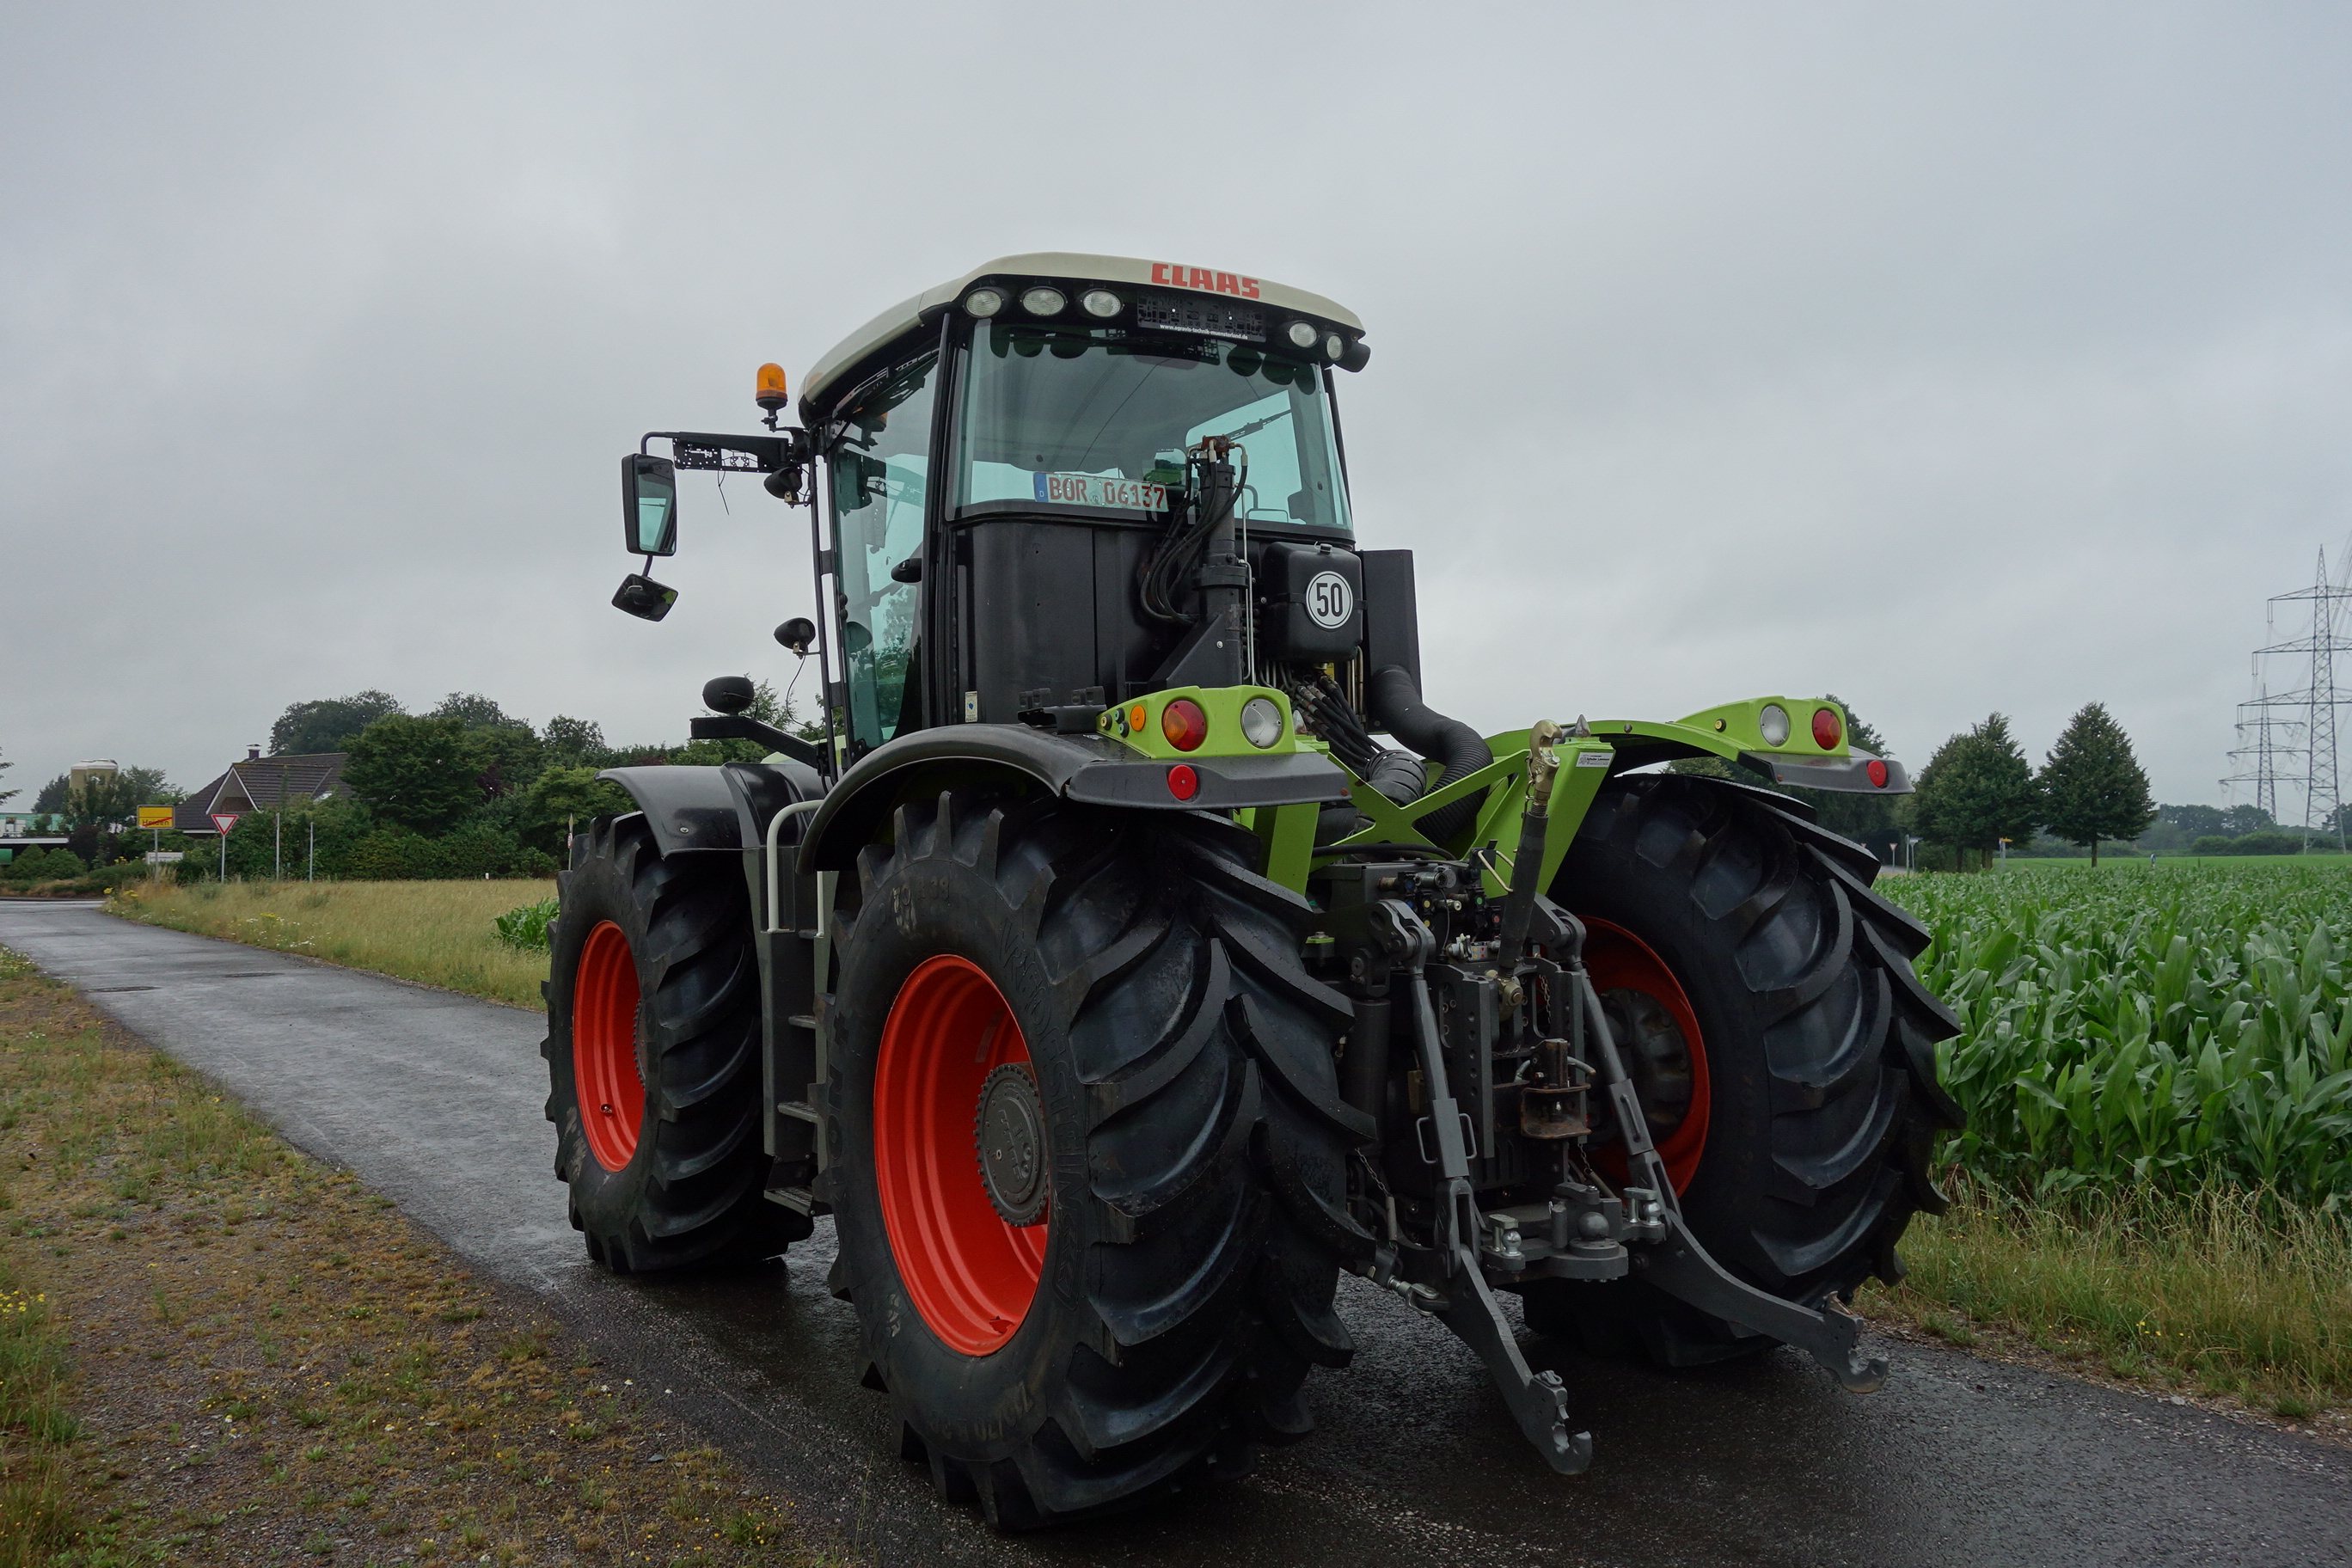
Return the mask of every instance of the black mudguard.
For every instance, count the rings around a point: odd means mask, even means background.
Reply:
[[[821,795],[825,788],[815,770],[798,762],[732,763],[720,765],[648,765],[607,769],[597,775],[621,785],[643,811],[663,858],[682,852],[760,850],[768,822],[783,805]]]

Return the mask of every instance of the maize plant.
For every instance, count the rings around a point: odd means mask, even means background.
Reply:
[[[1968,1130],[1947,1139],[1941,1157],[1989,1180],[2036,1195],[2125,1183],[2179,1192],[2246,1187],[2333,1209],[2352,1197],[2352,870],[2333,866],[2234,868],[2199,867],[2099,875],[2053,873],[1895,879],[1890,891],[1935,933],[1918,970],[1963,1022],[1962,1033],[1937,1047],[1942,1083],[1967,1111]]]

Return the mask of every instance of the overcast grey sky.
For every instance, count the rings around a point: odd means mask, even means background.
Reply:
[[[753,428],[752,368],[775,358],[793,374],[883,306],[1000,254],[1047,247],[1186,258],[1328,293],[1364,317],[1374,359],[1342,388],[1360,534],[1418,551],[1430,700],[1488,730],[1579,713],[1669,717],[1758,692],[1841,692],[1916,766],[1950,732],[2000,708],[2036,759],[2084,700],[2105,700],[2132,734],[2164,800],[2215,800],[2266,596],[2302,585],[2352,528],[2352,276],[2347,269],[2352,14],[2334,5],[421,5],[9,6],[0,52],[0,746],[20,787],[100,754],[201,783],[293,701],[380,686],[421,709],[453,689],[485,691],[526,718],[593,717],[613,741],[680,738],[709,674],[790,674],[767,628],[809,607],[805,523],[746,484],[687,480],[677,610],[657,627],[613,611],[616,459],[646,428]]]

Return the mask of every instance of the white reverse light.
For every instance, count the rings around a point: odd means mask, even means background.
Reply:
[[[1122,307],[1122,302],[1116,294],[1107,289],[1096,289],[1087,291],[1081,298],[1081,304],[1087,312],[1098,318],[1108,318],[1117,315]]]
[[[982,319],[992,317],[1000,312],[1005,302],[1005,296],[998,289],[984,288],[973,290],[964,300],[964,308],[971,316]]]
[[[1251,698],[1241,709],[1240,724],[1244,737],[1255,746],[1263,749],[1275,745],[1282,737],[1284,722],[1280,707],[1270,699],[1263,696]]]
[[[1777,748],[1786,744],[1791,731],[1790,719],[1785,710],[1777,704],[1767,704],[1759,712],[1759,733],[1768,745]]]
[[[1059,290],[1045,286],[1027,289],[1020,298],[1024,310],[1034,316],[1049,317],[1060,313],[1067,302],[1065,295]]]

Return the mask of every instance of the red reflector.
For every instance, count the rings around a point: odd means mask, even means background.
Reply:
[[[1832,750],[1837,746],[1842,737],[1841,721],[1835,710],[1824,707],[1817,710],[1812,718],[1811,731],[1817,745],[1823,750]]]
[[[1205,739],[1208,726],[1204,710],[1192,700],[1180,698],[1169,703],[1162,711],[1161,728],[1166,740],[1177,749],[1189,752],[1199,748]]]
[[[1873,759],[1866,765],[1866,773],[1874,787],[1884,788],[1888,784],[1889,772],[1884,761]]]
[[[1176,799],[1189,801],[1198,794],[1199,780],[1196,771],[1188,764],[1176,764],[1170,768],[1167,777],[1167,784],[1172,796]]]

